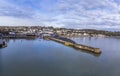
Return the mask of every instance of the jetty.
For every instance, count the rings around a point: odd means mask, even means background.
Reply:
[[[46,36],[43,38],[55,41],[63,44],[67,46],[70,46],[76,49],[84,50],[88,52],[91,52],[96,54],[100,54],[101,53],[100,48],[97,48],[93,47],[80,44],[78,44],[72,40],[67,38],[56,36]]]

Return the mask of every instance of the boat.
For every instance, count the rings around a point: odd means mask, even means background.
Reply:
[[[6,42],[1,39],[0,40],[0,48],[2,48],[7,47],[7,46]]]

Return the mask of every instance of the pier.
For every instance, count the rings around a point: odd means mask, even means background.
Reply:
[[[58,42],[63,44],[67,46],[70,46],[76,49],[84,50],[90,52],[97,54],[100,54],[101,53],[100,48],[96,48],[89,46],[78,44],[70,39],[61,37],[57,37],[53,36],[55,37],[51,36],[48,36],[44,37],[44,38]]]

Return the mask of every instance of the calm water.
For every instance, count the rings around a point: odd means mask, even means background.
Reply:
[[[61,44],[57,43],[53,41],[48,41],[40,39],[32,40],[26,40],[22,39],[14,40],[8,40],[8,47],[1,49],[0,50],[0,76],[120,76],[120,39],[106,38],[71,38],[74,40],[79,43],[90,45],[92,46],[101,48],[102,52],[102,54],[98,56],[81,50],[76,50],[70,47],[67,47]]]

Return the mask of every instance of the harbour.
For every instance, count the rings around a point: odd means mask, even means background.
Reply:
[[[81,38],[70,38],[74,41],[81,44],[88,45],[94,47],[100,47],[103,53],[97,56],[92,53],[87,53],[86,51],[78,50],[77,50],[73,48],[51,40],[37,39],[28,39],[30,40],[24,39],[10,39],[6,40],[8,46],[4,48],[0,49],[0,76],[47,76],[74,76],[87,75],[96,76],[94,75],[101,76],[116,76],[120,74],[119,69],[120,71],[119,63],[120,65],[119,56],[120,58],[119,52],[120,54],[119,48],[120,50],[119,44],[120,46],[120,41],[119,39],[109,38],[97,38],[93,37],[89,38],[88,37],[85,37]]]
[[[41,37],[47,39],[48,39],[61,43],[65,45],[70,46],[76,49],[84,50],[85,52],[85,50],[89,52],[91,52],[97,54],[101,54],[100,48],[97,48],[89,46],[76,43],[72,40],[68,38],[60,36],[57,34],[49,34],[48,32],[46,33],[41,33],[40,35],[30,34],[24,34],[18,35],[10,32],[8,35],[1,35],[1,38],[6,39],[35,39]],[[1,47],[6,47],[7,44],[5,43],[6,42],[1,40]]]
[[[0,76],[120,76],[120,0],[0,0]]]

